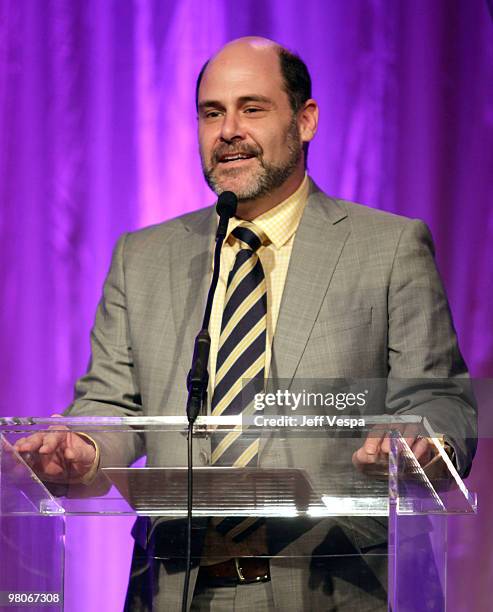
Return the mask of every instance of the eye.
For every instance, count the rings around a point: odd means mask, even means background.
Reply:
[[[211,110],[204,113],[205,118],[209,119],[216,118],[220,116],[220,112],[216,110]]]
[[[252,113],[262,112],[264,109],[257,107],[248,107],[244,109],[244,112],[247,113],[251,114]]]

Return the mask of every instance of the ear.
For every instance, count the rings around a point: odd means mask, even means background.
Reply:
[[[317,102],[313,99],[309,99],[304,103],[303,107],[298,114],[298,126],[300,137],[303,142],[310,142],[316,134],[318,124],[319,110]]]

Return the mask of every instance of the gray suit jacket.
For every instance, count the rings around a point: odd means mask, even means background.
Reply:
[[[455,450],[457,464],[463,475],[468,471],[475,449],[475,406],[464,382],[468,374],[457,344],[444,291],[434,263],[432,239],[424,223],[327,197],[311,182],[310,195],[294,243],[272,349],[271,377],[282,380],[384,378],[389,381],[386,411],[426,414],[437,431],[445,432]],[[200,327],[208,287],[217,216],[212,207],[122,237],[116,247],[92,334],[92,360],[87,374],[77,383],[76,398],[69,411],[73,415],[183,415],[187,396],[185,381],[191,361],[194,338]],[[284,560],[272,564],[272,576],[276,605],[283,610],[323,609],[322,592],[310,588],[310,564],[295,569]],[[186,464],[186,443],[164,447],[149,436],[144,451],[142,438],[134,435],[117,448],[102,449],[102,463],[109,455],[127,464],[146,451],[149,463],[174,466]],[[330,444],[322,441],[309,450],[294,445],[289,457],[264,440],[258,463],[265,466],[315,466],[330,470]],[[425,394],[403,401],[401,379],[430,379]],[[179,609],[179,578],[164,575],[168,609]],[[323,539],[323,523],[312,530],[312,537],[305,540],[305,552]],[[196,444],[196,462],[210,454],[210,441],[203,440]],[[353,531],[358,546],[372,545],[358,526]],[[446,390],[431,379],[449,380]],[[299,584],[298,589],[286,589],[286,584]]]

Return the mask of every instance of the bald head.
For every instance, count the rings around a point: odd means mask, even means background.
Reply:
[[[275,50],[281,47],[278,43],[270,39],[264,37],[250,36],[246,36],[231,41],[225,44],[211,59],[213,59],[230,50],[235,49],[247,49],[256,50],[260,52],[264,51]]]
[[[287,95],[293,112],[298,112],[302,106],[312,95],[311,77],[305,64],[298,56],[276,42],[267,38],[250,36],[233,40],[225,45],[203,65],[196,82],[196,107],[198,108],[199,89],[206,71],[216,61],[227,63],[242,58],[260,62],[267,68],[271,68],[274,75],[279,76],[281,86]]]

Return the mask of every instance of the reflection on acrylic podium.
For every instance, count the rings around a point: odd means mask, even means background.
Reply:
[[[198,417],[194,439],[194,542],[199,542],[212,517],[256,517],[265,525],[267,556],[293,564],[309,562],[316,565],[341,563],[340,553],[321,539],[319,546],[312,545],[316,534],[340,531],[351,535],[361,555],[381,554],[387,541],[389,609],[400,611],[422,609],[437,611],[447,610],[446,591],[447,548],[446,521],[448,514],[475,514],[476,498],[470,494],[424,418],[403,416],[384,423],[392,433],[389,461],[364,474],[354,468],[351,458],[367,431],[327,433],[324,429],[263,427],[261,432],[246,428],[243,434],[260,436],[259,468],[213,467],[203,457],[210,457],[211,437],[217,429],[232,431],[242,427],[240,420],[229,417]],[[58,419],[0,419],[0,536],[1,540],[0,609],[12,610],[40,609],[52,612],[63,610],[65,551],[65,518],[72,516],[139,516],[141,553],[185,568],[187,487],[186,458],[186,419],[177,417],[118,418],[114,417],[77,418]],[[90,484],[43,483],[34,472],[36,457],[18,455],[12,446],[18,438],[40,431],[59,427],[63,426],[88,435],[100,445],[102,455],[101,468]],[[441,457],[429,470],[421,468],[399,431],[399,426],[412,420],[423,436],[432,438]],[[148,448],[147,467],[126,467],[118,449],[127,448],[137,438]],[[367,419],[367,430],[383,418]],[[192,552],[195,566],[200,556],[200,547]]]

